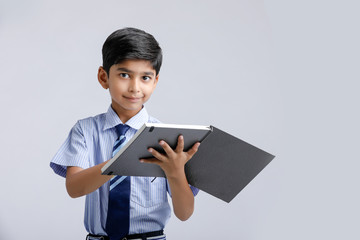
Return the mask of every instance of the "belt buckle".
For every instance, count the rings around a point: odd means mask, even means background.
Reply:
[[[101,240],[105,240],[105,237],[104,236],[96,237],[92,237],[88,235],[86,238],[86,240],[90,240],[91,237],[91,239],[95,238]]]

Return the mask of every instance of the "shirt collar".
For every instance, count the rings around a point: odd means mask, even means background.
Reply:
[[[143,108],[134,116],[125,123],[126,124],[132,128],[137,130],[141,128],[144,123],[148,122],[149,116],[145,106],[143,106]],[[114,127],[120,124],[124,124],[110,105],[105,115],[105,122],[103,130],[106,130]]]

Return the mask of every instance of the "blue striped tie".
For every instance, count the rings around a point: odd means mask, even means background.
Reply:
[[[108,206],[108,211],[106,225],[106,231],[111,240],[121,239],[128,234],[129,228],[129,211],[130,181],[130,177],[124,176],[114,176],[110,181],[109,201]],[[119,137],[114,144],[113,153],[113,157],[123,146],[126,139],[125,136],[126,131],[131,127],[121,124],[116,126],[116,130]]]

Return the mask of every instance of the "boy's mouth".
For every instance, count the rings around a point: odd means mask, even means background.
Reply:
[[[141,97],[129,97],[125,96],[123,97],[131,102],[137,102],[141,100]]]

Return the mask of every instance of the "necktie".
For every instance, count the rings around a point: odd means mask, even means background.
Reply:
[[[110,239],[121,239],[128,234],[129,228],[129,213],[130,181],[130,177],[124,176],[114,176],[110,181],[109,200],[108,207],[108,211],[106,225],[106,231]],[[116,130],[119,137],[114,144],[113,152],[113,156],[120,150],[126,140],[125,135],[126,131],[130,128],[126,125],[121,124],[116,126]]]

